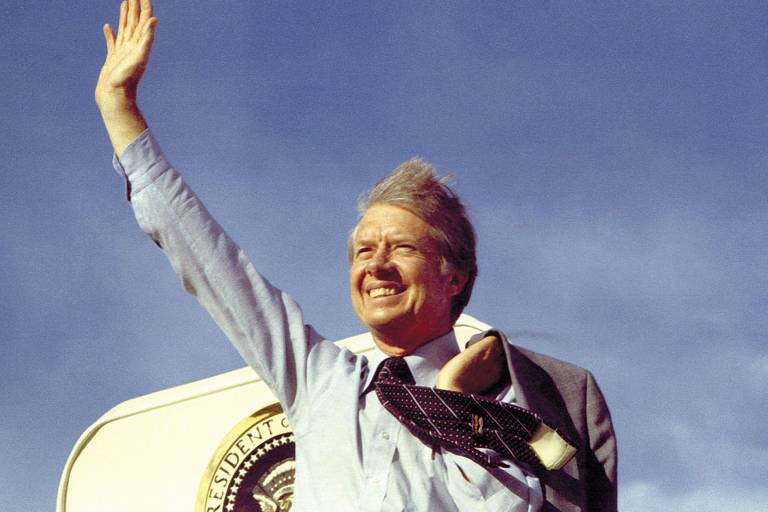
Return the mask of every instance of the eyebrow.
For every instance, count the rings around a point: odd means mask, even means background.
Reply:
[[[432,239],[429,234],[418,236],[400,232],[395,233],[384,236],[385,241],[389,244],[407,242],[417,244],[428,244]],[[352,241],[352,245],[355,246],[366,244],[378,243],[379,238],[377,232],[374,236],[366,235],[365,230],[361,230],[356,232]]]

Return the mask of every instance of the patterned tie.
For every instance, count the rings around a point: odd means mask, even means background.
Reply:
[[[509,458],[527,465],[536,472],[545,469],[559,469],[572,457],[576,450],[556,432],[545,424],[535,413],[515,405],[490,399],[480,396],[416,385],[406,361],[401,357],[391,357],[382,362],[373,381],[377,395],[382,405],[417,437],[432,448],[443,447],[452,452],[469,458],[487,468],[509,466],[500,459]]]

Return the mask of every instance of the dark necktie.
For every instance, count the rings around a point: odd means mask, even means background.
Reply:
[[[391,357],[381,363],[373,380],[376,392],[381,404],[420,440],[433,448],[442,447],[459,455],[465,456],[487,468],[508,466],[501,459],[508,458],[527,465],[536,472],[545,469],[560,469],[573,455],[576,449],[531,411],[512,404],[494,400],[478,395],[468,394],[415,385],[414,379],[406,362],[402,357]]]

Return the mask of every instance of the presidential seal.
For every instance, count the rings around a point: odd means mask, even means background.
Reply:
[[[217,449],[207,468],[199,488],[195,512],[287,512],[292,508],[295,468],[295,454],[294,437],[284,413],[276,402],[244,419],[229,432]]]

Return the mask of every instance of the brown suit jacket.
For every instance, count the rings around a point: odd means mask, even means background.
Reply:
[[[560,470],[543,472],[540,477],[545,499],[544,512],[617,512],[617,455],[616,440],[608,407],[594,378],[590,372],[574,365],[511,344],[503,333],[499,333],[506,342],[505,349],[517,401],[523,406],[537,413],[551,426],[556,429],[577,445],[577,455]]]

